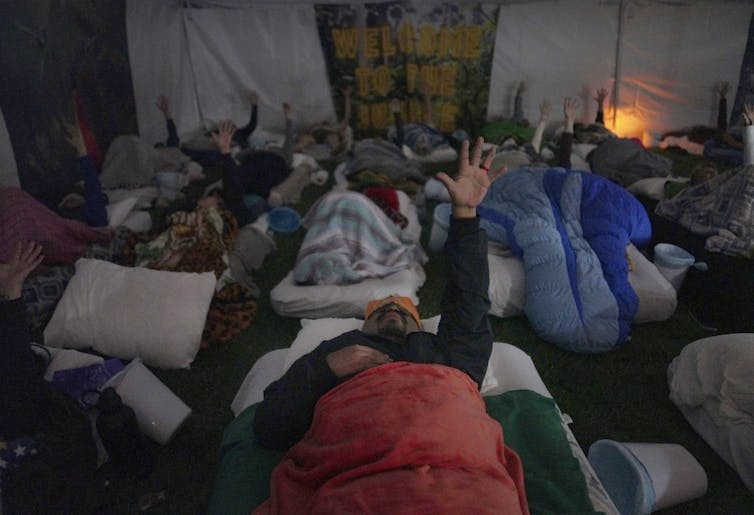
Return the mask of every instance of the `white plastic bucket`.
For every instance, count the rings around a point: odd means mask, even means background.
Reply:
[[[118,374],[109,380],[104,387],[113,387],[124,403],[134,410],[140,430],[146,435],[158,443],[163,445],[167,444],[177,430],[185,421],[191,413],[191,409],[177,396],[138,359],[134,359]]]
[[[708,479],[705,471],[701,465],[687,449],[680,445],[668,443],[623,443],[629,450],[642,464],[650,476],[655,493],[655,500],[653,504],[653,512],[685,502],[705,494],[708,487]]]
[[[439,203],[434,210],[433,221],[428,246],[431,251],[438,252],[442,250],[447,238],[450,221],[452,206],[450,203]]]
[[[679,291],[685,278],[687,271],[695,262],[695,257],[680,247],[672,244],[660,243],[655,246],[654,251],[654,263],[662,275],[672,284],[676,291]]]
[[[677,444],[661,443],[625,443],[608,440],[599,440],[589,448],[588,459],[607,492],[622,515],[648,515],[652,512],[688,501],[703,495],[707,491],[708,481],[705,471],[696,459],[683,447]]]

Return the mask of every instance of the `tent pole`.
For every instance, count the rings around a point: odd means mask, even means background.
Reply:
[[[617,108],[619,96],[620,84],[621,63],[622,51],[622,39],[625,8],[625,0],[620,0],[618,14],[619,18],[618,23],[618,31],[616,43],[614,78],[613,89],[611,97],[611,102],[613,110],[613,129],[615,129],[617,121]]]
[[[192,56],[191,47],[188,34],[189,30],[188,25],[189,21],[188,17],[190,16],[189,11],[191,7],[187,1],[184,0],[182,10],[182,20],[183,34],[189,65],[191,71],[192,87],[194,94],[194,100],[202,127],[206,130],[212,129],[206,122],[201,103],[199,100],[199,94],[196,75],[196,68]]]

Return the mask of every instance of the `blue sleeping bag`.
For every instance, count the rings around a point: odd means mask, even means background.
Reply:
[[[586,172],[556,168],[521,168],[505,175],[493,183],[486,197],[478,209],[482,225],[490,239],[510,248],[524,262],[526,291],[525,312],[532,326],[540,337],[567,350],[584,353],[595,353],[613,350],[626,342],[638,307],[638,299],[629,282],[626,248],[629,242],[642,249],[651,240],[651,225],[645,209],[637,199],[621,187],[602,177]]]

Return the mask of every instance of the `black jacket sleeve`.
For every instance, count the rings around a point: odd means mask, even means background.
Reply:
[[[43,366],[30,347],[31,336],[23,299],[17,299],[12,301],[0,301],[0,383],[0,433],[7,438],[32,435],[43,425],[44,392]]]
[[[322,342],[314,351],[296,360],[282,377],[268,386],[264,393],[264,399],[257,408],[254,420],[254,431],[257,443],[265,447],[279,449],[287,449],[302,438],[311,424],[316,404],[320,397],[337,385],[340,381],[331,370],[325,360],[329,353],[343,347],[345,343],[338,343],[342,338]]]
[[[168,136],[166,142],[166,147],[174,147],[178,148],[180,144],[180,141],[174,121],[171,117],[166,120],[166,125]]]
[[[222,197],[225,206],[234,216],[240,228],[251,221],[249,211],[243,201],[244,189],[241,180],[241,174],[242,172],[230,154],[226,154],[221,156],[221,165],[223,173],[223,182]]]
[[[243,148],[248,147],[248,137],[252,134],[256,127],[257,123],[257,113],[258,111],[256,103],[251,108],[250,121],[243,127],[235,131],[233,135],[233,140],[237,143]]]
[[[441,319],[438,331],[438,341],[450,356],[450,365],[466,372],[481,388],[492,347],[493,336],[487,315],[490,308],[489,293],[489,276],[486,233],[479,227],[479,218],[469,219],[458,219],[451,217],[449,232],[445,247],[450,263],[447,282],[441,303]]]

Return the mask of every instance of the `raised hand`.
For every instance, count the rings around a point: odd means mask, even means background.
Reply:
[[[723,81],[717,84],[717,91],[719,95],[722,99],[726,97],[729,90],[729,84],[727,81]]]
[[[392,360],[388,355],[371,347],[356,344],[348,346],[333,352],[327,355],[326,361],[335,376],[339,378],[349,376],[370,368],[391,362]]]
[[[745,103],[743,107],[743,112],[742,114],[745,121],[746,125],[750,125],[754,124],[754,104]]]
[[[6,263],[0,263],[0,295],[6,296],[9,301],[20,297],[24,280],[44,259],[42,252],[42,246],[30,241],[31,242],[17,242],[10,260]]]
[[[389,104],[389,108],[391,113],[399,113],[401,110],[400,100],[396,98],[394,98],[390,100]]]
[[[475,140],[473,151],[469,152],[470,142],[466,140],[462,142],[457,177],[453,179],[443,172],[438,173],[436,177],[447,187],[453,204],[453,215],[457,218],[471,218],[476,216],[476,208],[484,198],[492,182],[508,170],[505,166],[493,171],[489,170],[495,154],[495,149],[491,150],[483,160],[482,158],[484,139],[480,137]]]
[[[68,123],[64,123],[66,141],[77,151],[79,157],[87,155],[87,151],[83,137],[81,133],[79,123]]]
[[[156,104],[157,108],[161,111],[166,119],[171,119],[172,117],[169,105],[169,101],[167,97],[163,95],[159,95]]]
[[[285,119],[287,120],[291,119],[292,115],[292,109],[289,103],[284,102],[283,104],[282,102],[282,109]]]
[[[220,122],[216,129],[212,133],[212,138],[222,154],[228,154],[231,150],[232,138],[236,128],[231,120],[225,120]]]
[[[258,101],[258,95],[255,89],[248,92],[248,98],[251,105],[257,105]]]
[[[540,105],[540,120],[547,120],[549,117],[551,110],[551,105],[548,100],[544,100]]]
[[[575,120],[576,113],[578,106],[578,101],[574,98],[568,97],[564,97],[564,115],[567,122]]]
[[[596,94],[593,98],[598,104],[601,109],[608,94],[606,88],[602,88],[598,89]]]

